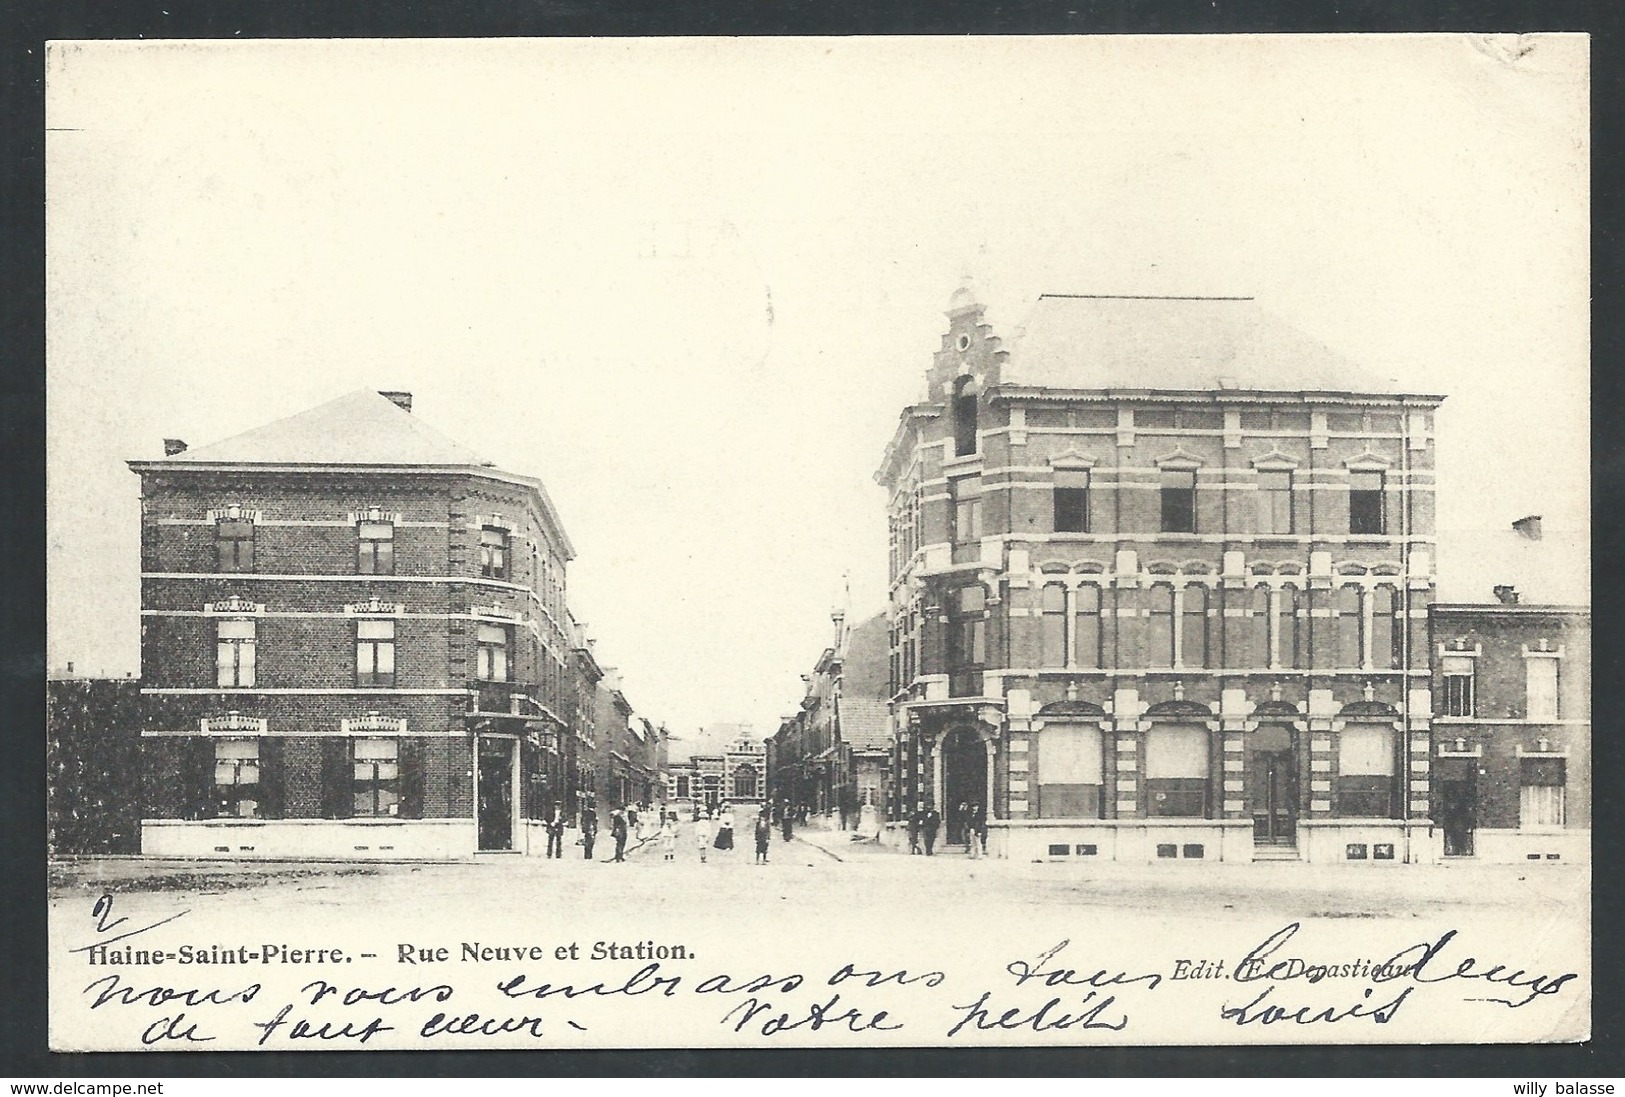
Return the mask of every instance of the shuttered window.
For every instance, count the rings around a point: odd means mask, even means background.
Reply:
[[[1336,809],[1341,816],[1391,818],[1397,810],[1397,782],[1396,733],[1391,726],[1379,724],[1348,724],[1338,735],[1338,801]]]
[[[1147,813],[1154,816],[1204,817],[1208,815],[1209,763],[1209,737],[1207,729],[1199,726],[1155,726],[1146,734],[1144,765]]]
[[[1101,810],[1101,788],[1104,778],[1102,733],[1097,726],[1086,724],[1048,724],[1037,735],[1038,813],[1042,818],[1098,818]]]

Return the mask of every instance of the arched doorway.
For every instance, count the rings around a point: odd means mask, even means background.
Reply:
[[[985,802],[987,786],[987,753],[983,740],[973,728],[961,726],[948,732],[941,750],[943,802],[940,809],[947,827],[946,840],[949,844],[965,844],[966,808],[974,806],[984,813],[988,806]]]

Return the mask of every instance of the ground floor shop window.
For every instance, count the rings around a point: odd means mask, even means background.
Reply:
[[[262,814],[262,797],[260,785],[260,744],[258,740],[221,739],[214,742],[215,768],[214,781],[218,805],[217,816],[224,818],[259,818]]]
[[[1520,829],[1562,827],[1565,822],[1565,760],[1561,758],[1527,758],[1520,759]]]
[[[1147,814],[1154,816],[1207,817],[1209,813],[1210,764],[1208,731],[1204,728],[1193,726],[1153,727],[1146,735],[1144,766]]]
[[[1348,725],[1339,734],[1338,747],[1337,814],[1347,817],[1389,818],[1395,816],[1396,796],[1396,733],[1392,727],[1379,725]]]
[[[389,739],[357,739],[354,744],[353,765],[354,788],[353,795],[353,813],[357,816],[393,816],[399,813],[399,749],[397,741]]]
[[[1038,813],[1041,818],[1100,818],[1104,775],[1102,733],[1097,726],[1052,724],[1043,728],[1037,736],[1038,756]]]

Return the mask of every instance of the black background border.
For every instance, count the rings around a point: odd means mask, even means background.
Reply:
[[[45,594],[44,333],[44,42],[57,39],[625,36],[728,35],[1476,32],[1581,31],[1592,34],[1593,574],[1613,576],[1625,500],[1625,432],[1606,429],[1625,407],[1622,222],[1620,195],[1625,74],[1619,4],[1566,2],[1340,3],[1328,0],[1239,3],[1228,0],[1006,3],[959,0],[675,3],[670,0],[414,3],[338,0],[254,4],[187,0],[95,3],[8,3],[0,13],[0,91],[4,96],[4,182],[0,209],[0,600],[0,879],[0,1052],[0,1078],[431,1077],[1174,1076],[1620,1077],[1622,1070],[1620,1008],[1621,950],[1609,931],[1621,911],[1621,818],[1620,767],[1619,725],[1597,715],[1620,711],[1619,589],[1593,583],[1594,662],[1593,1040],[1583,1045],[1111,1048],[385,1052],[135,1053],[57,1054],[46,1051],[46,914],[44,758]]]

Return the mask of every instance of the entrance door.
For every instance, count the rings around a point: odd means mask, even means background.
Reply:
[[[477,803],[478,847],[481,851],[505,851],[513,849],[514,828],[513,771],[515,740],[481,737],[478,748],[478,790]]]
[[[1248,784],[1251,813],[1253,817],[1255,845],[1295,847],[1298,809],[1298,781],[1296,733],[1291,727],[1263,726],[1249,737]]]
[[[939,808],[947,825],[946,842],[950,844],[965,844],[966,809],[974,805],[986,813],[987,754],[983,741],[975,731],[969,728],[957,728],[948,734],[941,756],[944,769],[942,786],[944,802]]]
[[[1451,765],[1455,760],[1442,760],[1436,778],[1438,822],[1443,832],[1445,856],[1473,856],[1476,826],[1476,774],[1473,764]]]

